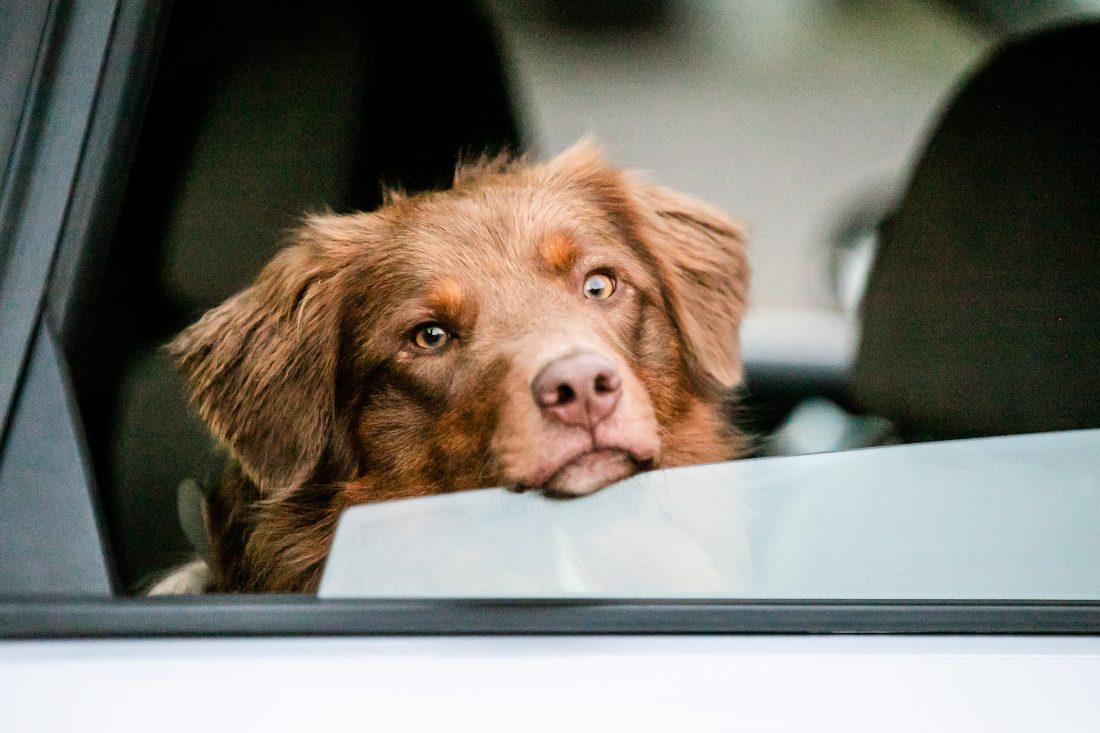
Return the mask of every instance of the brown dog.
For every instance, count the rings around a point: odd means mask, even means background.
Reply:
[[[376,213],[312,216],[252,284],[182,333],[170,346],[190,384],[192,403],[234,460],[227,476],[208,498],[206,519],[212,554],[206,588],[215,591],[303,591],[315,589],[340,510],[353,504],[495,486],[536,488],[558,495],[581,495],[645,469],[728,459],[737,455],[740,441],[723,413],[729,392],[739,381],[738,332],[748,277],[740,228],[718,211],[609,167],[591,146],[581,143],[543,166],[500,159],[459,168],[452,189],[408,197],[394,196]]]

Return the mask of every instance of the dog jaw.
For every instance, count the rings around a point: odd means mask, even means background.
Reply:
[[[653,459],[642,459],[620,449],[599,448],[581,454],[568,462],[546,482],[542,486],[543,491],[549,495],[574,496],[583,496],[650,467]]]

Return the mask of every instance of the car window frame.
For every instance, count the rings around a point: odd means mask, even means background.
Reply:
[[[434,599],[329,600],[303,595],[258,595],[139,598],[118,595],[106,598],[83,594],[19,595],[0,598],[0,639],[138,637],[380,635],[736,634],[1100,634],[1100,602],[971,601],[570,599]],[[49,9],[47,25],[42,31],[34,81],[29,79],[23,106],[42,110],[38,130],[23,130],[16,136],[3,193],[4,266],[0,273],[31,272],[17,290],[8,279],[0,280],[4,306],[0,337],[19,364],[0,369],[0,416],[6,415],[16,394],[36,330],[49,320],[62,329],[77,301],[70,296],[90,240],[107,235],[124,179],[123,172],[139,128],[145,92],[167,11],[164,4],[125,0],[110,5],[109,29],[103,27],[105,7],[83,0],[41,2],[36,7]],[[37,170],[34,163],[58,144],[68,157],[48,171]],[[68,133],[49,127],[50,115],[74,114]],[[52,216],[31,222],[35,212],[52,211]],[[68,86],[58,83],[57,73],[69,73]],[[79,98],[64,103],[58,95],[75,93]],[[101,532],[100,545],[105,557],[108,551]],[[34,178],[49,173],[49,182]],[[34,117],[25,109],[21,120]]]
[[[237,636],[362,636],[657,635],[742,634],[797,635],[807,634],[980,635],[1100,635],[1100,604],[1093,602],[1011,601],[1007,602],[839,600],[736,600],[446,599],[331,600],[304,595],[223,595],[98,599],[79,598],[14,601],[0,599],[0,638],[78,638]]]

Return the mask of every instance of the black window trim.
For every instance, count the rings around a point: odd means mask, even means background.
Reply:
[[[514,599],[336,600],[294,595],[155,597],[151,598],[0,600],[0,639],[57,638],[343,636],[575,635],[830,634],[975,635],[1100,635],[1100,602],[1024,601],[912,601],[668,600]]]

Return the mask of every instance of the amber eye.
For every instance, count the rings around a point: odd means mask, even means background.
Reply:
[[[413,339],[415,345],[422,349],[432,351],[437,351],[443,348],[447,344],[450,339],[450,334],[441,325],[434,323],[420,325],[415,332]]]
[[[584,285],[584,293],[587,298],[591,299],[600,300],[607,299],[615,291],[615,282],[609,275],[601,273],[595,273],[589,275],[586,279]]]

